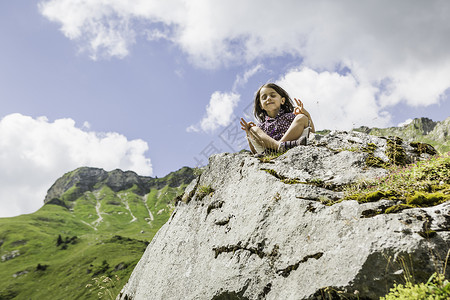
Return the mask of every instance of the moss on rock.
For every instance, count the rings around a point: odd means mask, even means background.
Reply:
[[[366,193],[357,193],[346,197],[345,199],[350,200],[355,200],[361,203],[374,202],[378,201],[382,199],[395,199],[398,195],[398,193],[394,191],[388,190],[390,191],[385,191],[377,190],[377,191]]]
[[[385,155],[390,159],[390,164],[395,165],[403,166],[407,164],[408,162],[406,152],[404,148],[402,146],[403,141],[401,138],[392,136],[387,140]]]
[[[412,205],[423,207],[432,206],[437,205],[444,202],[448,200],[450,200],[450,195],[446,195],[441,192],[429,193],[427,193],[415,191],[415,193],[411,196],[407,197],[406,202],[407,204]]]
[[[411,146],[414,148],[417,153],[421,154],[425,153],[431,155],[436,155],[437,153],[436,149],[432,146],[430,144],[418,142],[411,142],[410,145]]]
[[[405,209],[412,208],[414,208],[414,206],[406,204],[401,203],[390,207],[385,210],[386,215],[387,214],[392,213],[397,213]]]
[[[390,207],[383,212],[388,213],[396,213],[406,208],[435,206],[450,200],[450,186],[449,182],[450,176],[450,155],[444,155],[442,156],[435,156],[427,160],[421,161],[405,166],[391,166],[387,168],[389,172],[387,176],[373,180],[363,181],[347,187],[345,199],[356,200],[361,203],[378,201],[381,199],[397,200],[397,205]]]
[[[366,164],[368,167],[385,168],[387,167],[387,165],[381,158],[377,157],[372,154],[369,154],[366,159]]]

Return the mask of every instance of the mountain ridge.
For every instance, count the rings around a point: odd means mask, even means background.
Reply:
[[[193,178],[192,169],[185,166],[176,171],[172,172],[161,178],[154,178],[146,176],[141,176],[133,171],[124,171],[117,169],[108,172],[100,168],[88,167],[81,167],[65,174],[56,180],[54,184],[48,190],[44,200],[44,204],[48,204],[52,203],[61,205],[62,195],[72,189],[70,198],[64,200],[70,201],[74,200],[87,191],[93,191],[97,189],[102,185],[106,185],[115,192],[118,192],[129,189],[135,186],[134,193],[143,196],[149,192],[153,188],[160,189],[166,185],[173,187],[183,184],[188,184]]]
[[[430,144],[436,148],[436,150],[442,154],[450,151],[450,141],[449,137],[450,125],[450,117],[448,117],[442,121],[434,121],[426,117],[414,118],[411,122],[403,126],[380,128],[363,126],[353,129],[355,131],[362,132],[377,136],[397,136],[410,142],[417,141]]]

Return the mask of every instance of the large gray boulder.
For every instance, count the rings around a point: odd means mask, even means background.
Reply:
[[[385,162],[396,158],[388,152],[390,140],[353,132],[333,132],[326,136],[315,135],[308,146],[294,148],[271,162],[263,162],[248,153],[220,154],[212,156],[204,172],[189,185],[169,220],[155,236],[117,299],[321,299],[326,296],[366,299],[375,299],[385,294],[395,281],[401,281],[406,267],[420,281],[441,268],[449,247],[450,237],[449,202],[430,208],[408,209],[396,214],[371,214],[396,204],[388,199],[362,205],[355,201],[345,201],[329,206],[323,204],[343,197],[342,187],[355,181],[385,175],[385,169],[373,166],[372,161]],[[393,139],[402,150],[402,159],[409,162],[428,156],[425,152],[399,140]]]

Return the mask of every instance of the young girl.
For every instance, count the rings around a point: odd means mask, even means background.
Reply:
[[[269,83],[260,87],[255,97],[254,104],[254,114],[256,118],[260,122],[257,127],[253,122],[246,122],[242,117],[240,123],[242,129],[246,132],[250,148],[253,154],[271,151],[284,151],[299,145],[306,145],[308,135],[309,131],[315,132],[314,126],[310,114],[304,109],[301,101],[294,98],[298,106],[294,108],[292,101],[287,92],[279,86],[273,83]]]

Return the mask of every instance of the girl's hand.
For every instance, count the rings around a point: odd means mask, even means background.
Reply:
[[[249,131],[251,127],[256,126],[253,122],[249,122],[247,123],[242,117],[240,122],[241,126],[241,129],[247,132]]]
[[[298,99],[294,98],[295,101],[297,105],[298,106],[294,108],[294,115],[303,114],[309,119],[309,125],[307,126],[311,127],[311,132],[315,133],[315,129],[311,116],[307,110],[305,109],[304,108],[303,103]]]
[[[297,105],[298,106],[294,108],[294,114],[296,115],[301,114],[305,114],[305,109],[304,111],[303,103],[299,100],[301,99],[298,99],[294,98],[295,101]]]

